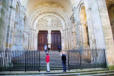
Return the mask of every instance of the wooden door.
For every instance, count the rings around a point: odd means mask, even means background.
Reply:
[[[47,38],[48,32],[46,31],[39,31],[38,36],[38,50],[43,51],[44,49],[44,45],[48,43]]]
[[[58,50],[58,46],[62,47],[61,46],[61,35],[60,31],[52,31],[51,34],[51,50]]]

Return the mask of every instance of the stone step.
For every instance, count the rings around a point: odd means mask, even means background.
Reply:
[[[55,76],[53,75],[60,76],[81,76],[79,75],[84,76],[113,76],[114,74],[114,70],[110,71],[111,70],[102,69],[98,69],[100,68],[96,69],[98,68],[94,69],[87,69],[79,70],[81,69],[76,70],[72,70],[68,71],[67,69],[67,73],[63,73],[62,70],[51,70],[50,72],[46,72],[45,68],[44,71],[39,72],[37,71],[28,71],[24,72],[20,71],[21,72],[16,72],[12,71],[11,73],[11,71],[7,72],[9,71],[5,72],[0,72],[0,75],[9,75],[7,76],[12,75],[13,76],[18,75],[22,76],[23,75],[28,75],[37,76],[35,75],[39,76],[43,75],[42,74],[46,76]]]
[[[29,54],[31,53],[26,53],[26,58],[25,60],[25,55],[24,54],[19,57],[16,57],[12,60],[19,62],[19,61],[23,61],[23,63],[26,59],[26,61],[30,60],[28,61],[34,61],[35,59],[35,61],[39,59],[39,55],[38,54],[34,55],[32,52],[30,56]],[[55,53],[54,56],[51,54],[50,55],[50,60],[54,61],[56,58],[56,61],[60,60],[61,58],[59,54],[60,53]],[[45,53],[44,52],[40,53],[41,55],[40,56],[40,60],[45,60]],[[53,51],[53,53],[54,53],[54,52]],[[33,54],[33,55],[32,56],[32,54]],[[44,54],[44,55],[43,56],[43,54]],[[34,56],[34,57],[33,58],[33,56]]]
[[[39,65],[39,52],[34,53],[36,52],[32,53],[34,52],[26,52],[21,55],[17,57],[14,57],[13,60],[13,67],[14,65],[13,69],[15,70],[19,70],[17,69],[22,70],[24,70],[25,64],[29,69],[30,67],[33,68],[31,67],[35,68],[33,67]],[[50,67],[55,68],[57,68],[61,69],[62,67],[61,57],[59,52],[50,52]],[[41,71],[43,68],[44,70],[46,66],[45,57],[45,52],[40,52],[40,67]]]

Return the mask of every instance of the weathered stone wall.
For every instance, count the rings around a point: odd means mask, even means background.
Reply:
[[[76,35],[77,39],[76,37],[77,41],[78,39],[77,44],[80,46],[82,42],[79,38],[83,37],[81,35],[81,30],[79,29],[81,25],[80,23],[81,23],[79,19],[80,19],[79,16],[79,11],[81,10],[77,10],[80,9],[81,6],[85,6],[86,9],[87,21],[89,36],[90,48],[101,48],[106,49],[106,57],[108,65],[113,65],[114,63],[114,58],[113,54],[114,54],[113,50],[114,46],[113,44],[114,42],[113,43],[111,28],[108,15],[107,13],[106,4],[105,0],[90,0],[92,1],[84,0],[71,0],[72,4],[73,4],[74,14],[76,24],[77,28],[76,26],[77,29],[76,30],[80,33]]]
[[[114,65],[114,55],[113,57],[114,53],[114,50],[113,52],[114,46],[114,45],[112,33],[111,27],[109,19],[108,10],[106,5],[106,1],[104,0],[97,0],[97,1],[99,7],[99,11],[101,19],[102,25],[104,36],[106,48],[106,57],[108,65],[109,66],[110,66]]]
[[[13,38],[12,42],[13,46],[12,45],[12,50],[23,50],[24,48],[23,47],[24,41],[23,43],[24,31],[24,27],[25,23],[24,20],[25,14],[25,10],[23,6],[22,7],[21,2],[17,1],[14,13],[15,14],[14,17],[14,22],[13,20],[14,26],[13,25],[14,29],[12,29],[13,33],[12,31]],[[12,39],[11,37],[10,39]]]
[[[1,14],[2,4],[2,0],[0,2],[0,17],[1,19]]]
[[[10,6],[10,1],[2,0],[1,1],[1,8],[2,6],[1,11],[0,24],[0,49],[2,49],[2,50],[6,48],[5,46],[7,45],[4,43],[6,43],[7,29],[9,21],[9,10],[8,6]]]
[[[3,23],[1,16],[2,4],[2,0],[0,2],[0,29],[2,26],[2,21]],[[0,47],[2,47],[1,44],[2,46],[2,41],[1,43],[2,39],[1,41],[2,37],[2,33],[0,33]]]
[[[21,47],[22,49],[22,39],[21,37],[23,35],[22,31],[17,31],[20,30],[25,30],[23,29],[24,25],[24,20],[25,10],[21,3],[20,4],[20,0],[10,0],[12,1],[8,0],[7,1],[5,0],[1,0],[1,3],[0,4],[2,8],[1,7],[1,11],[0,15],[1,13],[0,17],[1,15],[0,20],[0,30],[1,28],[0,36],[1,40],[0,38],[0,47],[6,49],[4,48],[8,48],[10,49],[14,48],[15,45],[18,47],[16,47],[18,51],[20,48],[17,48],[20,47],[18,44],[20,44],[21,42]],[[21,32],[21,36],[20,37],[19,34],[17,33]],[[16,6],[19,8],[19,9],[16,8]],[[14,36],[17,35],[16,37]],[[18,41],[20,42],[16,42],[17,41]],[[20,6],[17,6],[18,5]],[[18,14],[17,12],[18,11]],[[17,37],[19,38],[16,38]],[[20,38],[20,41],[19,40]]]
[[[0,11],[0,48],[1,54],[6,48],[7,34],[7,29],[9,21],[9,11],[10,1],[5,0],[1,0],[0,3],[0,8],[1,6]],[[1,64],[0,65],[4,66],[8,66],[10,62],[10,59],[8,59],[8,53],[7,56],[4,52],[1,56]]]
[[[7,21],[8,26],[7,27],[7,36],[6,34],[7,37],[5,45],[5,47],[10,49],[13,50],[23,50],[23,44],[22,46],[23,42],[23,36],[24,26],[24,22],[25,10],[20,1],[21,0],[14,0],[9,2],[11,2],[11,5],[7,6],[9,9],[9,13],[8,11],[9,15],[9,24]]]

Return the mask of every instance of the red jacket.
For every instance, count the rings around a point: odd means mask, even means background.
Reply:
[[[47,54],[45,59],[46,63],[50,62],[50,56],[48,55]]]

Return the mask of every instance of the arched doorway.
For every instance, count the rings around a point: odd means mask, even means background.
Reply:
[[[39,31],[39,33],[38,33],[38,45],[37,48],[38,48],[38,50],[43,51],[44,50],[44,45],[48,45],[48,48],[50,48],[50,50],[56,51],[55,50],[60,50],[61,49],[61,32],[59,30],[53,30],[51,31],[51,38],[49,37],[49,34],[48,31],[44,30],[43,31]],[[49,39],[51,39],[51,42],[49,42]],[[49,45],[52,47],[49,47]],[[49,44],[50,43],[50,44]],[[60,48],[59,48],[60,47]]]
[[[72,28],[72,24],[71,23],[70,18],[72,14],[72,7],[69,1],[70,0],[57,1],[59,0],[48,0],[50,1],[40,0],[42,1],[37,0],[34,2],[33,0],[29,0],[28,4],[27,5],[28,9],[27,14],[28,12],[29,17],[28,21],[30,21],[30,24],[27,24],[30,26],[30,30],[32,34],[31,39],[33,39],[33,41],[30,41],[34,44],[33,45],[32,47],[36,50],[37,48],[38,50],[39,40],[40,42],[38,34],[40,33],[37,33],[41,30],[47,30],[48,32],[47,37],[49,36],[51,37],[52,35],[52,39],[48,39],[47,38],[48,43],[46,44],[51,45],[53,46],[50,46],[51,50],[57,50],[57,46],[60,46],[62,50],[63,50],[67,49],[67,45],[69,40],[69,45],[71,45],[70,41],[72,40],[66,37],[71,34],[72,30],[71,31],[67,31],[70,30]],[[54,31],[56,31],[56,35],[61,39],[58,39],[53,41],[56,42],[58,40],[60,41],[57,43],[55,44],[57,44],[56,46],[53,42],[52,44],[50,43],[54,40],[53,39],[57,39],[55,37],[55,32],[51,32]],[[66,34],[64,33],[68,32],[70,33]],[[34,5],[37,5],[35,8]],[[40,48],[40,50],[44,50],[42,49]],[[44,43],[42,46],[43,48]],[[60,32],[57,32],[58,31]]]

